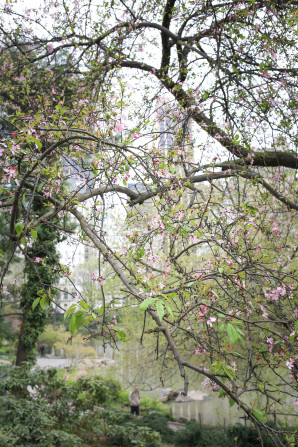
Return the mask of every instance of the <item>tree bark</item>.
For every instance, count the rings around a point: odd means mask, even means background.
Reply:
[[[25,324],[26,320],[26,316],[28,312],[28,309],[25,309],[24,313],[22,315],[22,320],[19,333],[17,350],[16,361],[16,366],[22,366],[23,362],[27,361],[28,354],[23,339]]]

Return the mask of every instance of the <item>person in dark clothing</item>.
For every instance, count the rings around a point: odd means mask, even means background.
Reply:
[[[40,353],[41,357],[44,357],[45,348],[43,344],[41,344],[40,347]]]

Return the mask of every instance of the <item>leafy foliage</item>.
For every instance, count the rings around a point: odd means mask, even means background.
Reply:
[[[165,415],[162,414],[158,412],[152,412],[148,414],[145,414],[139,422],[137,423],[141,426],[145,426],[149,427],[159,433],[163,441],[169,443],[173,443],[174,437],[174,433],[168,426],[169,418]]]
[[[38,227],[38,233],[34,234],[33,242],[27,249],[24,272],[26,276],[26,281],[22,287],[21,294],[22,298],[20,304],[23,314],[23,321],[20,336],[17,358],[17,364],[20,365],[24,360],[28,361],[34,357],[35,350],[38,338],[51,314],[51,308],[50,304],[56,293],[53,287],[58,280],[59,276],[57,267],[59,263],[59,256],[56,246],[61,239],[61,235],[55,226],[47,226],[43,225]],[[35,198],[32,205],[32,211],[40,217],[47,212],[45,204],[41,199]],[[39,259],[44,262],[34,262]],[[38,300],[39,304],[37,307],[36,300]]]
[[[260,436],[257,430],[253,427],[246,427],[242,425],[238,424],[231,427],[228,431],[228,437],[232,446],[233,441],[237,442],[237,446],[242,447],[253,447],[260,444]],[[262,440],[264,447],[274,447],[276,444],[276,440],[279,440],[279,442],[286,442],[285,438],[280,436],[277,438],[273,439],[269,437],[265,430],[261,430]]]
[[[277,438],[274,441],[265,430],[260,430],[260,434],[254,427],[247,427],[240,424],[237,424],[227,429],[211,428],[201,427],[194,421],[186,423],[186,428],[175,433],[175,446],[196,447],[207,447],[211,446],[218,447],[254,447],[263,445],[265,447],[273,447]],[[279,437],[278,442],[286,442],[285,437]],[[260,435],[261,434],[263,444],[261,444]]]
[[[57,371],[53,369],[46,370],[11,367],[2,367],[1,371],[0,394],[0,416],[1,420],[0,439],[3,446],[9,445],[27,447],[38,444],[47,447],[78,447],[89,441],[93,445],[101,445],[100,438],[107,445],[149,447],[154,447],[160,445],[160,438],[158,433],[145,426],[140,428],[126,413],[108,408],[118,399],[120,391],[120,385],[110,380],[104,380],[98,376],[89,378],[83,377],[76,381],[66,381],[57,377]],[[100,408],[103,404],[107,409]]]

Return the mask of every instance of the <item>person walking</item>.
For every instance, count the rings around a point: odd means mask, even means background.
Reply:
[[[44,357],[45,351],[45,347],[42,343],[39,348],[40,348],[40,353],[41,357]]]
[[[136,387],[135,385],[133,391],[130,392],[129,397],[130,406],[132,415],[136,414],[136,416],[139,416],[139,410],[140,400],[140,396],[137,385]]]

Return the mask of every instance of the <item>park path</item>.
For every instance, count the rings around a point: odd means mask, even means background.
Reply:
[[[57,368],[62,368],[70,366],[71,362],[71,359],[57,358],[37,357],[36,360],[36,365],[42,368],[50,367]]]

